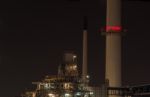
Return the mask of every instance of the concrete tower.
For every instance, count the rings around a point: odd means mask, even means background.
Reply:
[[[107,0],[107,13],[106,17],[107,15],[106,22],[106,67],[105,78],[109,84],[110,87],[120,87],[121,85],[121,28],[122,30],[121,25],[121,0]],[[117,97],[115,96],[110,96],[113,97]]]
[[[84,17],[84,22],[83,35],[83,57],[82,70],[82,74],[83,80],[85,83],[88,75],[87,70],[87,17]]]

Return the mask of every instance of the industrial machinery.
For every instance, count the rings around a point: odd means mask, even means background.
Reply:
[[[85,78],[83,82],[82,76],[81,78],[78,73],[78,68],[76,58],[77,56],[75,54],[71,53],[65,53],[64,56],[64,64],[59,65],[58,70],[58,74],[53,76],[46,76],[42,81],[38,82],[34,82],[32,83],[37,85],[37,89],[36,87],[35,91],[23,93],[25,94],[21,96],[23,97],[93,97],[93,93],[91,89],[88,84],[89,80],[89,78],[87,75],[86,80],[85,82]]]

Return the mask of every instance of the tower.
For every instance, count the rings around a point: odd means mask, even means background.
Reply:
[[[84,23],[83,32],[83,57],[82,70],[82,77],[84,82],[88,82],[88,78],[87,67],[87,49],[88,51],[87,47],[88,49],[87,44],[87,18],[85,15],[84,19]]]
[[[106,25],[106,67],[105,78],[108,82],[110,87],[120,87],[121,85],[121,29],[122,31],[121,22],[121,0],[107,0],[107,4]],[[110,96],[113,97],[117,97],[115,96]]]

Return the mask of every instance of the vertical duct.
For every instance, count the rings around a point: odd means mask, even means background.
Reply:
[[[88,76],[87,71],[87,17],[84,17],[84,23],[83,36],[83,58],[82,71],[82,75],[84,82],[86,79],[87,74]]]

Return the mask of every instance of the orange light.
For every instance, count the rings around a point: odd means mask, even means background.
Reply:
[[[106,26],[106,31],[109,32],[109,31],[120,32],[122,30],[121,26]]]

